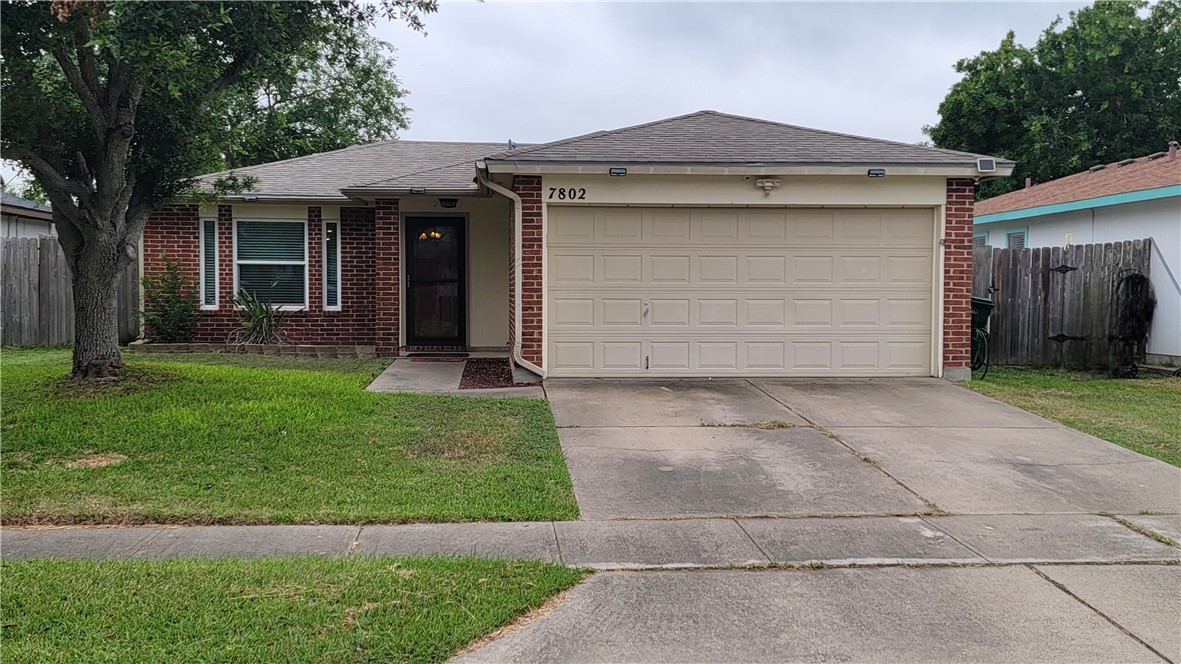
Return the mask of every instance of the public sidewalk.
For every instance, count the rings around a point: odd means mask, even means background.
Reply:
[[[641,520],[341,526],[86,527],[0,530],[0,557],[7,561],[32,558],[153,559],[176,557],[252,557],[294,555],[466,555],[510,559],[533,559],[599,569],[679,568],[765,565],[771,563],[836,566],[967,564],[1181,562],[1181,550],[1160,540],[1181,541],[1181,516],[1015,515],[975,515],[967,516]]]

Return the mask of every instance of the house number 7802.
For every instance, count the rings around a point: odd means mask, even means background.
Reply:
[[[586,188],[572,188],[550,187],[548,198],[550,200],[586,200]]]

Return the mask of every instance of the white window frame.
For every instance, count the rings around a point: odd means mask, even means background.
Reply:
[[[277,218],[273,219],[261,218],[234,218],[232,228],[234,277],[233,282],[234,288],[233,292],[235,296],[240,292],[239,264],[266,265],[298,265],[297,261],[263,261],[257,260],[239,261],[238,255],[237,230],[239,221],[268,223],[269,222],[295,222],[302,223],[304,228],[304,259],[302,263],[304,270],[304,305],[283,305],[273,306],[273,308],[282,311],[301,311],[309,309],[309,297],[310,293],[309,272],[308,223],[307,219],[299,219]]]
[[[217,280],[220,270],[220,249],[217,245],[218,237],[218,220],[214,218],[199,218],[199,289],[201,301],[200,310],[218,310],[220,303],[220,285]],[[205,244],[207,240],[205,229],[206,223],[212,221],[214,224],[213,240],[214,244],[214,298],[212,304],[206,304],[205,299],[205,280],[206,276],[205,257]]]
[[[327,219],[322,222],[321,234],[324,245],[322,249],[322,276],[323,310],[328,311],[342,311],[343,293],[341,253],[343,232],[340,220]],[[329,273],[327,267],[327,228],[329,224],[336,224],[336,266],[337,304],[333,306],[328,306],[328,283]]]
[[[1024,227],[1015,227],[1006,229],[1006,248],[1011,248],[1011,236],[1016,235],[1022,235],[1022,248],[1029,248],[1028,241],[1028,226]]]

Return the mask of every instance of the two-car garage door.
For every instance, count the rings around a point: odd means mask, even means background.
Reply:
[[[931,209],[595,208],[550,206],[547,219],[548,361],[551,376],[896,375],[931,375],[933,310],[932,291],[935,210]]]

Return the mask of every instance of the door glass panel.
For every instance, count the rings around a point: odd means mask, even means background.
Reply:
[[[458,240],[455,226],[447,224],[419,227],[416,236],[413,240],[413,264],[411,268],[416,281],[444,280],[458,279],[460,274],[460,258],[458,250]]]
[[[422,339],[451,339],[460,337],[459,315],[461,307],[458,283],[433,283],[416,281],[411,286],[411,301],[413,309],[413,324],[412,337]]]

